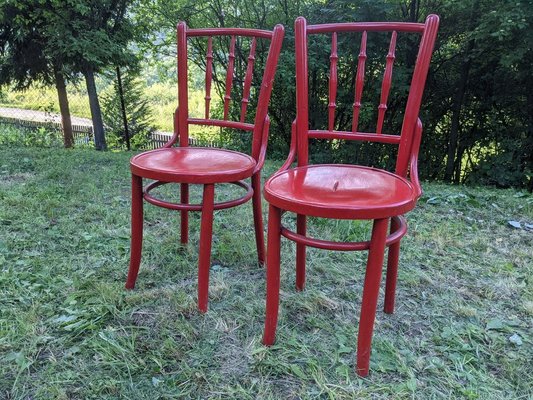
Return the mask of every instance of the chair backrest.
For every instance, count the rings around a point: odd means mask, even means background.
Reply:
[[[309,138],[355,140],[385,143],[398,145],[398,155],[396,161],[396,173],[406,177],[411,154],[418,151],[414,136],[417,128],[421,131],[421,125],[418,118],[423,92],[440,19],[435,15],[429,15],[424,23],[371,22],[341,23],[314,25],[308,25],[304,17],[298,17],[295,24],[296,80],[296,98],[297,106],[296,127],[298,166],[305,165],[309,162]],[[405,33],[416,33],[421,35],[418,53],[415,64],[403,119],[401,134],[382,134],[387,102],[391,88],[397,36]],[[331,44],[328,95],[328,129],[309,129],[308,51],[308,36],[319,34],[331,35]],[[358,126],[365,80],[365,63],[367,59],[367,36],[368,32],[391,32],[388,54],[384,54],[385,63],[375,132],[359,132]],[[357,71],[354,78],[352,118],[351,131],[334,130],[338,79],[338,34],[351,33],[361,33],[360,50],[357,59]],[[376,70],[370,73],[376,76]]]
[[[174,142],[179,138],[179,146],[189,146],[189,125],[215,126],[252,132],[252,143],[251,156],[257,160],[265,150],[269,124],[267,111],[284,34],[284,26],[276,25],[272,31],[254,29],[228,28],[189,29],[184,22],[180,22],[177,27],[178,106],[174,121]],[[189,111],[189,80],[188,61],[193,55],[205,65],[205,111],[202,118],[192,118]],[[213,84],[219,89],[224,89],[222,118],[213,118],[212,101]],[[269,45],[262,74],[253,70],[256,63],[256,49],[265,48],[269,41]],[[237,106],[240,110],[239,120],[232,120],[230,110],[233,100],[231,95],[236,92],[242,93],[242,98]],[[255,100],[256,106],[252,111],[248,105],[251,101],[252,81],[258,81],[259,76],[261,84]],[[235,79],[235,66],[246,63],[244,78]],[[225,80],[221,79],[213,72],[222,69],[226,69]],[[227,48],[216,48],[216,44],[220,44],[229,43]],[[193,48],[188,42],[189,39],[198,41]],[[252,117],[254,122],[246,122],[248,114]],[[247,53],[243,52],[245,44],[249,46]],[[204,51],[204,55],[199,54],[200,49]],[[266,44],[259,41],[267,41]]]

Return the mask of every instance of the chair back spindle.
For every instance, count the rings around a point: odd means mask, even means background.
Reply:
[[[359,117],[361,105],[365,74],[365,65],[367,57],[366,51],[367,37],[367,32],[363,31],[362,35],[360,48],[360,52],[358,56],[358,62],[356,79],[355,88],[355,97],[353,105],[352,130],[354,134],[357,130]]]
[[[330,73],[329,86],[328,123],[328,127],[329,131],[333,131],[334,125],[336,103],[337,85],[337,64],[338,60],[337,45],[337,33],[333,31],[332,38],[331,50],[330,61]]]
[[[256,39],[254,36],[251,43],[249,55],[247,61],[247,66],[244,84],[243,93],[243,97],[241,103],[241,109],[240,122],[245,122],[245,118],[248,104],[250,97],[250,92],[252,81],[253,70],[255,59],[256,43]]]
[[[392,72],[395,55],[396,40],[397,34],[394,30],[391,38],[389,50],[386,59],[386,66],[383,79],[381,93],[380,103],[378,107],[378,120],[376,130],[376,134],[381,134],[383,126],[384,121],[385,113],[387,109],[387,101],[390,91],[392,80]]]
[[[206,93],[205,98],[205,119],[209,119],[210,112],[211,90],[211,86],[213,70],[213,57],[212,42],[212,38],[210,35],[208,38],[208,42],[206,58],[206,66],[205,85],[205,89]]]
[[[231,99],[231,92],[233,81],[234,70],[235,56],[235,50],[236,38],[234,35],[231,37],[231,41],[229,50],[228,65],[226,75],[225,93],[224,100],[224,114],[223,119],[226,120],[228,119],[229,110],[229,106]]]

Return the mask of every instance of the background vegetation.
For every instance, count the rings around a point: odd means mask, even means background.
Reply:
[[[354,21],[401,21],[422,22],[428,13],[438,13],[441,18],[441,26],[426,91],[422,115],[425,131],[420,159],[421,174],[424,178],[460,183],[470,182],[533,189],[533,80],[530,76],[530,67],[533,63],[533,3],[527,0],[380,0],[290,1],[210,0],[141,0],[122,4],[128,11],[112,9],[109,25],[119,24],[128,34],[128,52],[122,52],[114,45],[107,54],[90,48],[95,54],[95,72],[104,71],[119,64],[141,65],[145,98],[151,105],[156,129],[172,129],[172,113],[175,107],[175,26],[177,21],[184,20],[192,27],[235,26],[271,29],[276,22],[285,24],[287,33],[270,109],[272,124],[270,157],[281,158],[286,154],[291,121],[294,117],[294,55],[292,26],[296,16],[303,15],[312,23]],[[399,38],[392,93],[385,128],[391,134],[399,131],[408,78],[415,56],[412,40]],[[388,38],[378,35],[369,41],[369,57],[361,129],[373,130]],[[336,127],[342,130],[351,123],[348,111],[353,101],[353,82],[359,38],[348,37],[340,39],[340,90],[338,96],[339,109]],[[326,38],[313,44],[312,56],[318,61],[311,64],[312,116],[312,123],[318,126],[324,123],[325,105],[321,100],[325,95],[330,41]],[[376,158],[377,147],[360,147],[353,143],[316,143],[320,161],[363,162]],[[34,88],[21,96],[3,87],[2,104],[41,107],[53,104],[52,96],[38,97]],[[69,85],[74,115],[89,116],[88,103],[77,102],[79,90]],[[197,90],[194,95],[199,107],[203,94],[200,79],[204,62],[199,56],[192,81]],[[78,62],[64,72],[70,82],[79,82],[80,75],[74,67],[86,72]],[[112,7],[103,0],[77,0],[82,11],[84,1],[101,8]],[[110,38],[116,33],[106,28],[102,32]],[[377,158],[386,163],[388,156],[386,152]],[[105,91],[112,82],[108,80],[99,90]],[[55,55],[65,47],[54,45]],[[84,23],[83,13],[75,16]]]

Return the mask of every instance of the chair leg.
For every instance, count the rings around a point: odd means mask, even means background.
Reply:
[[[280,281],[280,251],[281,229],[281,210],[271,205],[269,206],[268,226],[268,240],[267,247],[266,272],[267,276],[266,289],[266,314],[263,341],[264,345],[272,345],[275,341],[275,337],[278,318]]]
[[[181,231],[181,244],[186,245],[188,242],[188,211],[183,210],[180,212],[181,218],[181,225],[180,223]],[[180,183],[180,202],[183,204],[189,204],[189,184],[185,183]]]
[[[211,254],[213,219],[214,205],[214,184],[205,184],[203,190],[203,203],[201,219],[198,270],[198,307],[201,313],[207,312],[208,300],[209,274]]]
[[[391,314],[394,312],[395,298],[399,259],[400,249],[400,240],[390,246],[388,251],[385,294],[384,312]],[[398,219],[392,218],[391,221],[391,225],[390,234],[394,233],[400,226]]]
[[[132,174],[132,186],[131,221],[131,236],[130,261],[128,275],[125,287],[129,290],[134,288],[140,266],[142,250],[143,230],[143,199],[142,178]]]
[[[296,289],[299,291],[303,290],[305,286],[306,272],[306,245],[297,242],[296,249]],[[297,214],[297,233],[301,235],[306,235],[306,215]]]
[[[254,191],[252,201],[255,233],[258,261],[260,265],[263,265],[265,261],[265,246],[264,242],[263,221],[262,213],[261,196],[261,183],[260,172],[258,172],[252,176],[252,187]]]
[[[386,238],[388,223],[388,219],[376,219],[374,222],[366,270],[359,328],[357,348],[357,373],[361,376],[367,376],[369,371],[369,364],[373,331],[382,270],[384,255]]]

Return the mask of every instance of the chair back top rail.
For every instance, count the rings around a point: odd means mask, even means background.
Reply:
[[[266,145],[265,131],[268,107],[276,68],[284,33],[283,25],[276,25],[272,31],[256,29],[236,28],[221,28],[189,29],[184,22],[180,22],[177,27],[178,95],[178,106],[175,118],[174,144],[179,138],[179,146],[185,146],[189,145],[188,134],[188,128],[190,124],[222,127],[243,130],[252,132],[252,157],[258,159],[262,146]],[[189,54],[187,40],[191,37],[206,37],[205,66],[205,89],[203,118],[194,118],[189,115],[188,100],[188,62]],[[267,39],[270,43],[261,77],[261,84],[257,91],[257,104],[253,123],[245,123],[252,90],[252,83],[256,61],[257,39]],[[215,81],[220,84],[224,83],[222,99],[223,109],[223,119],[211,118],[212,85],[214,80],[215,61],[225,62],[225,78]],[[240,101],[240,114],[238,120],[232,121],[230,113],[230,107],[235,81],[242,86],[238,92],[242,94]],[[244,42],[249,43],[248,57],[242,55],[242,48],[236,48],[240,37],[250,38]],[[243,71],[244,77],[240,80],[235,79],[236,63],[237,56],[246,67],[238,69]],[[229,41],[229,48],[217,49],[217,45],[225,41],[214,43],[213,37],[227,37]]]
[[[273,31],[263,30],[258,29],[238,28],[206,28],[194,29],[188,28],[185,34],[189,37],[195,37],[224,36],[233,36],[255,37],[267,39],[272,39],[273,35]]]
[[[426,23],[386,22],[355,22],[351,23],[333,23],[329,24],[307,25],[307,34],[320,34],[336,32],[361,32],[366,31],[381,32],[392,31],[416,33],[423,33],[426,27]]]
[[[297,18],[295,25],[297,115],[296,122],[298,165],[308,164],[308,138],[320,138],[354,140],[364,140],[399,145],[396,172],[402,175],[406,175],[413,142],[413,136],[417,121],[424,87],[428,71],[439,22],[438,15],[429,15],[424,23],[380,22],[366,22],[308,25],[304,17]],[[410,89],[408,96],[400,135],[386,135],[382,133],[387,104],[392,84],[393,67],[396,56],[397,37],[399,32],[421,34],[417,58],[412,75]],[[309,99],[308,76],[308,42],[307,37],[312,34],[327,34],[331,36],[331,43],[328,94],[328,113],[327,130],[310,129],[308,103]],[[364,88],[368,32],[391,32],[388,52],[384,55],[385,65],[377,114],[376,131],[371,133],[360,132],[358,126]],[[338,33],[358,32],[362,34],[356,69],[351,132],[335,130],[336,101],[338,80]]]

